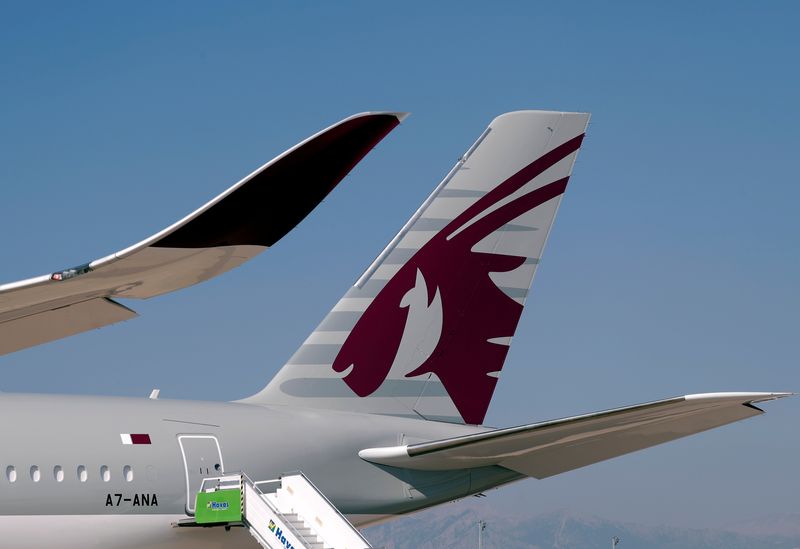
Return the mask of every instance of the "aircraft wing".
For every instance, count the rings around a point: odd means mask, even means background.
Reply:
[[[365,449],[358,453],[363,460],[384,465],[423,470],[447,470],[499,465],[525,475],[541,479],[764,413],[754,403],[781,398],[792,393],[710,393],[685,396],[568,418],[516,427],[492,430],[464,436],[403,446]]]
[[[279,240],[304,218],[350,172],[353,167],[406,116],[401,113],[365,113],[352,116],[312,136],[269,162],[200,208],[164,230],[124,250],[84,264],[25,280],[0,285],[0,355],[135,317],[136,313],[111,298],[149,298],[199,283],[239,266]]]

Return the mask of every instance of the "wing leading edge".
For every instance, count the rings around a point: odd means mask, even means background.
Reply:
[[[753,404],[788,396],[792,393],[710,393],[685,396],[574,417],[510,428],[491,430],[454,438],[403,446],[364,449],[358,454],[363,460],[379,464],[421,470],[447,470],[499,465],[528,476],[541,479],[764,413]]]
[[[370,150],[404,119],[404,113],[377,112],[354,115],[310,137],[264,165],[194,212],[162,231],[126,249],[82,265],[29,279],[0,285],[0,355],[136,317],[136,313],[110,298],[149,298],[193,285],[235,268],[275,243],[306,217]]]

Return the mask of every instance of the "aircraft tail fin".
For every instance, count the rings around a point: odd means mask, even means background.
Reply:
[[[483,421],[531,285],[539,261],[589,120],[589,113],[517,111],[496,118],[349,291],[343,297],[266,388],[244,402],[286,404],[477,424]]]

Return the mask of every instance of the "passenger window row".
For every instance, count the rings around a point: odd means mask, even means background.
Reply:
[[[13,483],[18,480],[18,473],[15,465],[10,465],[6,467],[5,477],[8,482]],[[89,475],[86,466],[80,464],[76,470],[76,475],[78,480],[83,483],[88,481]],[[38,465],[32,465],[29,470],[30,478],[34,482],[39,482],[42,478],[42,472]],[[53,479],[59,483],[65,481],[65,472],[62,466],[56,465],[53,469]],[[102,465],[99,470],[99,478],[104,482],[109,482],[111,479],[111,472],[108,466]],[[122,476],[126,482],[133,482],[133,468],[129,465],[125,465],[122,470]]]

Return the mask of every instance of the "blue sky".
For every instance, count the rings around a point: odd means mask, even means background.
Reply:
[[[173,222],[280,152],[312,133],[356,111],[387,109],[413,112],[300,227],[253,263],[206,284],[147,302],[127,302],[143,316],[130,322],[0,358],[2,391],[142,395],[159,386],[164,398],[233,399],[261,389],[495,115],[509,110],[535,108],[592,111],[593,120],[487,419],[493,425],[520,424],[693,392],[736,390],[800,390],[798,359],[800,188],[794,160],[800,148],[796,24],[800,10],[794,3],[570,3],[296,3],[188,2],[4,4],[0,11],[0,281],[11,281],[78,264],[124,247]],[[491,494],[492,504],[539,511],[566,506],[616,519],[713,527],[771,513],[799,512],[797,465],[800,460],[798,398],[769,405],[763,417],[540,482],[528,481]]]

